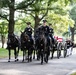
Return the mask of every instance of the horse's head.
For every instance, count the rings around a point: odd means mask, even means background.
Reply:
[[[40,41],[44,39],[45,37],[44,32],[41,31],[39,35],[39,37]]]
[[[8,39],[9,39],[11,43],[15,42],[16,39],[14,34],[12,33],[13,34],[8,34]]]
[[[22,32],[21,35],[21,39],[25,41],[28,41],[29,37],[25,32]]]
[[[46,40],[47,40],[45,36],[44,32],[40,31],[38,38],[36,42],[36,44],[38,49],[45,49],[46,45]]]

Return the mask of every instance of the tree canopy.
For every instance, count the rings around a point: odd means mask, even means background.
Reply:
[[[32,26],[35,30],[36,26],[37,28],[40,22],[41,23],[43,19],[47,19],[49,25],[49,23],[52,23],[54,29],[57,34],[60,32],[61,32],[60,35],[61,35],[68,31],[68,26],[71,25],[69,26],[74,27],[75,23],[75,18],[76,20],[74,13],[75,15],[75,9],[76,7],[74,6],[76,2],[76,0],[23,0],[19,1],[15,0],[1,0],[0,5],[0,18],[3,19],[8,22],[8,33],[18,32],[18,30],[23,30],[26,26],[26,22],[29,21],[32,23]]]

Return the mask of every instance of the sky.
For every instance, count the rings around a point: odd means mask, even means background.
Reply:
[[[17,1],[17,3],[22,1],[24,0],[15,0],[16,3]]]

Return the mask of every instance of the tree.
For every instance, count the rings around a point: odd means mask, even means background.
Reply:
[[[0,32],[1,36],[2,48],[4,47],[5,39],[6,35],[8,31],[7,27],[8,23],[2,20],[0,23]]]
[[[67,7],[69,3],[69,1],[67,0],[37,0],[31,5],[27,7],[29,8],[25,9],[26,8],[20,9],[23,11],[24,9],[24,12],[22,13],[28,14],[32,16],[35,22],[35,24],[34,28],[35,30],[38,26],[40,22],[43,18],[46,18],[50,24],[50,22],[53,22],[54,26],[54,28],[57,28],[61,27],[60,33],[61,31],[64,32],[68,30],[68,25],[69,23],[72,27],[74,23],[73,22],[69,17],[68,13],[67,12]],[[56,30],[60,31],[58,29]],[[31,19],[30,21],[32,22]],[[62,26],[63,24],[63,28]],[[65,31],[64,29],[65,27]]]
[[[55,8],[50,7],[52,6],[50,5],[58,0],[36,0],[35,2],[26,9],[24,9],[25,13],[29,14],[33,17],[35,22],[34,31],[34,33],[39,24],[42,19],[46,17],[44,16],[47,16],[49,10],[53,10]]]
[[[1,8],[6,8],[8,10],[8,14],[1,13],[0,16],[2,18],[8,19],[6,20],[9,22],[8,25],[8,33],[14,33],[14,29],[15,19],[14,21],[15,16],[13,15],[15,15],[15,11],[23,8],[26,8],[34,2],[34,0],[24,0],[21,2],[17,4],[16,5],[15,0],[8,0],[4,1],[6,0],[1,0]]]
[[[74,27],[70,27],[71,35],[71,40],[74,41],[74,35],[76,28],[76,3],[75,5],[76,1],[76,0],[70,0],[70,4],[71,10],[68,12],[70,12],[70,16],[75,22]]]
[[[58,34],[62,36],[63,36],[64,33],[68,31],[68,26],[69,24],[72,28],[73,27],[74,21],[68,17],[70,16],[68,15],[67,14],[63,16],[64,15],[58,14],[57,14],[53,12],[54,13],[49,14],[46,18],[48,20],[48,24],[52,24],[52,26],[56,35]]]
[[[54,30],[55,34],[57,35],[58,34],[62,36],[63,36],[64,33],[68,31],[68,26],[69,24],[72,28],[74,24],[74,21],[70,18],[68,10],[69,8],[68,7],[69,3],[68,0],[59,0],[53,4],[51,4],[54,9],[53,10],[49,10],[48,15],[46,18],[48,21],[48,23],[52,23]]]

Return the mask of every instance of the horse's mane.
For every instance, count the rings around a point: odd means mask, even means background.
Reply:
[[[38,44],[37,45],[41,48],[45,49],[46,48],[47,40],[44,33],[42,32],[41,31],[38,39]]]
[[[29,35],[23,32],[21,34],[21,44],[22,48],[25,48],[25,46],[27,50],[28,49],[32,48],[33,45],[31,40],[30,39]]]

